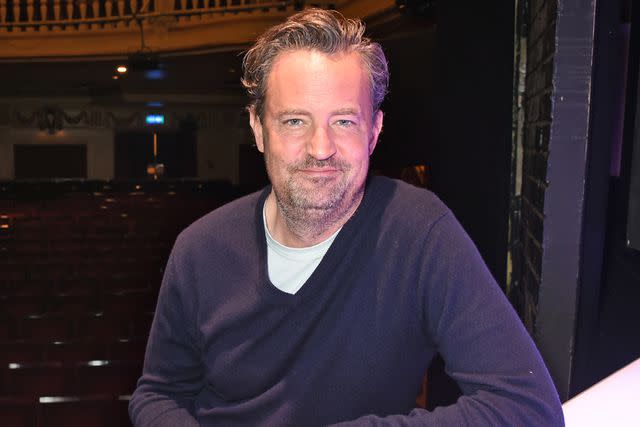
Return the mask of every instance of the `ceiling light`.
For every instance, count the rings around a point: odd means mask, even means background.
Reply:
[[[116,69],[117,72],[121,74],[123,74],[127,72],[128,70],[126,66],[124,65],[118,65]]]

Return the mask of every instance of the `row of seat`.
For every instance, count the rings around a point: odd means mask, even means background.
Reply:
[[[148,198],[126,197],[118,198],[108,197],[94,200],[39,200],[35,203],[31,201],[25,202],[15,202],[8,206],[3,206],[0,199],[0,219],[28,223],[32,223],[36,220],[42,223],[59,222],[57,223],[80,224],[86,223],[93,213],[99,215],[101,222],[120,221],[129,218],[136,218],[136,214],[155,213],[159,210],[165,211],[174,218],[184,217],[185,211],[173,211],[172,207],[179,205],[185,206],[190,210],[206,210],[220,206],[222,202],[214,198],[208,198],[192,199],[179,197],[157,198]],[[113,216],[114,212],[125,214]]]
[[[12,362],[3,364],[0,370],[0,396],[14,396],[18,395],[39,396],[107,394],[114,396],[131,394],[142,371],[142,365],[141,361],[105,360],[92,360],[72,363],[68,362],[44,362],[20,363]]]
[[[199,213],[195,213],[171,222],[167,220],[161,222],[150,219],[143,224],[122,223],[108,224],[96,224],[79,226],[59,223],[31,224],[16,224],[0,223],[0,242],[16,246],[22,241],[26,242],[41,241],[51,244],[61,242],[65,245],[73,244],[85,240],[91,242],[111,244],[111,240],[123,239],[129,242],[160,238],[164,240],[186,226],[196,218],[203,216]],[[167,234],[167,230],[172,233]],[[160,213],[153,214],[158,216]]]
[[[143,252],[137,252],[138,255],[153,254],[166,249],[178,233],[172,234],[164,226],[146,234],[134,234],[120,235],[109,233],[76,236],[72,234],[62,233],[58,236],[52,236],[36,233],[30,238],[11,236],[0,236],[0,247],[5,247],[16,255],[44,255],[51,257],[57,254],[69,255],[84,254],[88,256],[94,256],[109,255],[115,251],[124,252],[128,255],[143,248]]]
[[[158,271],[151,274],[145,274],[144,272],[123,274],[115,273],[107,276],[90,278],[84,277],[67,278],[58,280],[54,279],[27,279],[14,277],[10,280],[6,279],[0,279],[0,299],[6,296],[38,297],[61,296],[82,293],[96,293],[100,294],[124,292],[130,290],[149,290],[154,293],[162,279],[162,271]]]
[[[129,426],[126,406],[141,372],[146,343],[164,267],[172,245],[179,231],[194,220],[238,195],[230,191],[218,194],[196,189],[185,195],[171,189],[158,192],[133,187],[126,191],[116,191],[105,184],[83,193],[72,185],[67,190],[56,185],[43,185],[43,189],[11,186],[7,193],[0,182],[0,425],[41,427],[45,426]],[[49,191],[58,192],[55,196],[47,195]],[[6,197],[12,190],[17,196]],[[93,184],[79,183],[79,188]]]
[[[89,287],[85,289],[72,293],[36,296],[32,295],[6,295],[0,296],[0,316],[19,318],[31,316],[41,316],[47,314],[76,314],[81,315],[97,313],[118,314],[123,316],[137,313],[141,310],[145,311],[154,310],[156,293],[155,289],[131,289],[114,292],[91,292]]]
[[[51,240],[68,236],[76,239],[89,237],[99,239],[103,236],[112,236],[125,237],[139,235],[145,237],[155,231],[162,230],[166,227],[180,227],[193,218],[201,216],[197,214],[176,218],[166,218],[161,221],[152,218],[142,224],[132,220],[107,221],[98,221],[99,217],[85,220],[90,222],[79,223],[61,222],[44,222],[37,219],[27,222],[0,220],[0,235],[4,238],[25,238],[29,240],[40,237]],[[162,212],[154,212],[153,215],[158,215]]]
[[[97,197],[92,199],[84,198],[43,199],[22,201],[18,200],[8,201],[0,199],[0,224],[5,224],[8,228],[39,229],[48,224],[55,224],[75,230],[82,231],[91,230],[97,227],[107,227],[117,225],[131,227],[143,227],[149,221],[157,223],[173,223],[180,222],[194,214],[198,215],[209,211],[223,204],[226,200],[214,197],[200,198],[185,198],[174,194],[166,197],[149,196],[141,197],[128,195],[122,196]],[[155,216],[160,213],[164,214],[161,219]],[[146,218],[148,221],[138,221]]]
[[[82,211],[76,209],[70,210],[68,206],[59,209],[55,216],[51,215],[44,215],[26,206],[20,208],[6,209],[0,209],[0,225],[4,225],[3,229],[28,230],[42,230],[44,225],[55,224],[72,232],[84,233],[95,230],[110,229],[132,231],[138,228],[143,229],[148,228],[148,224],[158,224],[162,223],[175,224],[183,221],[194,213],[198,214],[205,213],[217,207],[218,203],[199,203],[195,205],[177,199],[175,202],[165,206],[143,207],[127,208],[123,206],[109,205],[101,205],[94,207],[84,207]],[[175,206],[182,206],[183,210],[174,212]],[[163,214],[163,218],[154,218],[153,215]],[[147,218],[149,222],[139,221],[143,218]]]
[[[146,336],[136,338],[122,338],[110,340],[91,338],[64,341],[54,340],[48,342],[46,338],[26,340],[18,340],[0,341],[0,363],[25,363],[30,364],[44,362],[51,362],[72,363],[87,362],[91,360],[118,360],[143,361],[146,344]]]
[[[95,395],[38,396],[24,396],[0,397],[0,425],[15,427],[122,427],[131,425],[128,416],[127,410],[130,397],[127,395],[115,396],[99,394]]]
[[[91,313],[87,314],[69,313],[50,314],[37,316],[30,316],[22,318],[10,317],[0,317],[0,341],[38,340],[42,342],[77,340],[101,340],[108,342],[119,339],[135,339],[147,336],[153,319],[153,312],[140,309],[137,313]]]
[[[197,178],[164,178],[160,180],[125,180],[109,181],[85,179],[66,179],[40,181],[32,180],[16,180],[0,182],[0,197],[6,194],[13,198],[21,195],[34,193],[52,195],[68,194],[87,195],[97,192],[109,193],[113,192],[120,193],[142,191],[152,194],[174,191],[183,194],[222,194],[235,190],[229,181],[221,180],[204,180]]]
[[[136,259],[106,260],[102,262],[93,262],[70,259],[68,263],[57,259],[46,262],[42,260],[35,260],[31,263],[27,263],[27,257],[9,262],[0,263],[0,287],[3,283],[8,286],[12,283],[23,282],[37,282],[49,280],[61,283],[72,281],[85,280],[87,284],[95,280],[104,281],[118,281],[122,276],[134,277],[145,280],[145,278],[154,280],[160,277],[168,255],[166,256],[137,261]]]
[[[38,247],[35,243],[12,245],[6,245],[9,252],[0,262],[2,269],[21,271],[30,265],[44,268],[54,268],[63,269],[70,273],[80,274],[95,269],[111,268],[133,273],[140,271],[140,267],[159,267],[166,259],[170,250],[171,244],[164,242],[133,241],[124,239],[116,244],[106,246],[98,245],[89,248],[83,244],[63,245],[59,241],[50,246],[40,240]]]

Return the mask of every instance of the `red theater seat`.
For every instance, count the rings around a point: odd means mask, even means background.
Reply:
[[[80,362],[92,360],[107,359],[107,351],[106,344],[99,340],[94,341],[56,341],[45,344],[45,356],[48,361],[72,362]]]
[[[115,398],[108,396],[79,396],[74,395],[70,396],[41,397],[39,400],[39,407],[40,417],[43,426],[52,427],[109,427],[122,425],[116,419],[117,414],[113,413],[118,409]]]
[[[44,297],[49,293],[51,286],[51,282],[48,280],[16,280],[6,284],[4,288],[4,295],[27,297],[25,298],[33,297]]]
[[[89,314],[78,318],[77,336],[82,339],[101,339],[107,341],[116,340],[120,338],[129,338],[131,335],[131,320],[127,317],[117,313],[103,313]]]
[[[40,256],[47,253],[48,251],[46,243],[42,241],[42,237],[38,240],[37,238],[31,239],[22,239],[18,236],[14,236],[13,240],[14,248],[14,255],[18,256],[18,255],[26,257]]]
[[[114,183],[102,184],[80,182],[19,185],[30,196],[7,201],[0,200],[0,224],[8,224],[0,233],[0,395],[28,395],[61,396],[65,399],[39,401],[35,399],[18,400],[15,405],[0,402],[0,426],[129,426],[126,395],[132,393],[140,374],[157,294],[166,260],[177,233],[198,217],[233,197],[229,186],[181,184],[147,183],[139,185]],[[9,216],[3,218],[3,207],[8,207]]]
[[[139,338],[137,339],[125,339],[114,341],[108,344],[109,350],[109,357],[114,360],[121,360],[143,362],[146,348],[146,339]]]
[[[53,396],[58,395],[63,395],[70,392],[73,384],[74,374],[73,369],[58,362],[40,362],[38,363],[11,363],[3,365],[3,374],[4,380],[2,384],[2,390],[0,394],[5,395]]]
[[[137,313],[133,318],[132,333],[132,337],[148,337],[150,331],[154,316],[154,311],[149,310]]]
[[[33,315],[42,315],[45,311],[45,298],[42,296],[20,295],[12,295],[3,297],[1,302],[4,312],[8,315],[15,318],[21,318]]]
[[[10,339],[12,332],[12,328],[10,325],[9,321],[6,317],[2,316],[1,318],[0,316],[0,340],[4,341]]]
[[[111,275],[108,279],[103,281],[103,291],[106,293],[117,293],[133,289],[138,290],[142,290],[149,289],[150,280],[149,275],[144,275],[137,272],[124,274],[120,273],[116,275]]]
[[[55,294],[80,294],[85,293],[98,292],[99,288],[99,281],[95,279],[91,280],[85,277],[73,276],[75,277],[68,277],[53,283],[53,290]]]
[[[44,346],[41,342],[37,342],[21,340],[15,341],[4,341],[0,342],[0,361],[5,365],[11,362],[16,363],[28,363],[41,362],[45,360]]]
[[[34,397],[8,397],[0,397],[0,425],[11,427],[37,427],[37,399]]]
[[[98,297],[97,292],[91,292],[89,288],[82,290],[76,290],[72,293],[56,294],[49,298],[48,305],[48,311],[51,313],[56,313],[67,316],[75,314],[94,313],[99,311],[98,304]]]
[[[61,263],[53,262],[56,260],[50,260],[48,255],[46,258],[42,257],[30,261],[27,272],[28,277],[32,280],[60,280],[66,277],[68,277],[71,272],[70,266]]]
[[[20,333],[22,338],[32,340],[39,340],[42,342],[46,342],[58,340],[62,341],[70,339],[73,333],[73,323],[72,316],[45,314],[47,315],[32,316],[24,318],[20,321]]]
[[[130,289],[125,291],[115,292],[105,292],[103,296],[103,306],[105,313],[109,314],[110,313],[131,316],[142,311],[149,311],[154,309],[155,299],[152,293],[146,289]]]
[[[130,395],[134,391],[137,381],[141,374],[142,370],[142,362],[103,360],[95,360],[93,361],[78,363],[76,365],[77,382],[76,389],[79,393],[86,394]]]
[[[26,270],[23,265],[13,262],[15,263],[4,263],[2,270],[0,273],[0,278],[2,281],[12,283],[18,281],[25,280],[27,276]]]
[[[118,423],[118,426],[127,427],[131,427],[132,425],[129,416],[128,411],[128,407],[130,399],[129,394],[124,396],[119,396],[116,402],[115,417]]]

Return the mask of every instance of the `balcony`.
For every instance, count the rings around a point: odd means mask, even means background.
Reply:
[[[350,16],[366,17],[395,6],[393,0],[372,1],[358,0],[292,1],[254,0],[0,0],[0,59],[21,61],[37,58],[111,57],[127,55],[145,48],[159,53],[168,54],[176,52],[199,52],[237,49],[252,42],[255,37],[266,28],[280,21],[297,9],[310,5],[325,8],[335,8]]]

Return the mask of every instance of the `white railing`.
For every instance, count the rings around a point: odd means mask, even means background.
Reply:
[[[331,8],[331,2],[321,1],[308,2],[287,0],[280,1],[268,0],[0,0],[0,32],[41,32],[54,31],[97,30],[118,28],[160,17],[173,17],[177,22],[201,19],[203,17],[232,13],[237,14],[243,12],[268,11],[272,9],[281,10],[295,5],[302,6],[306,3]]]

